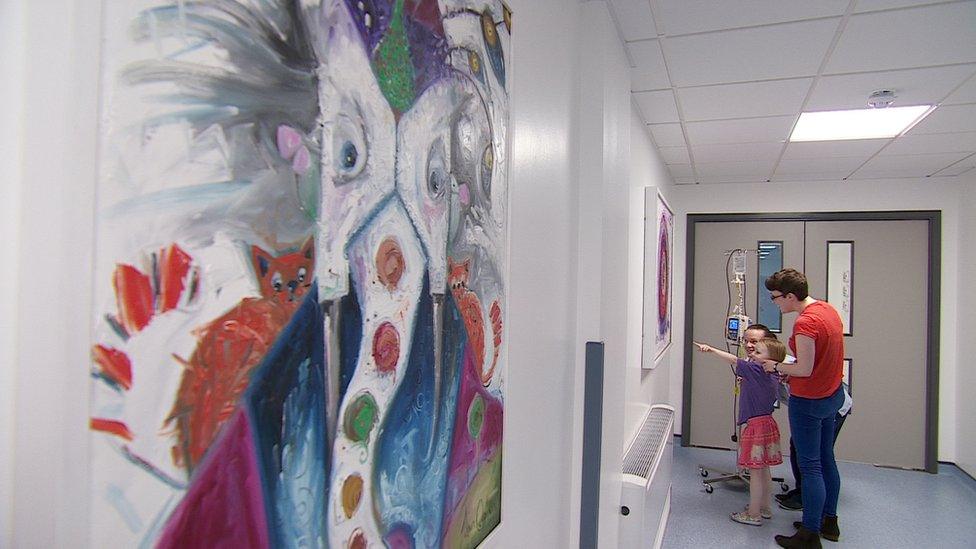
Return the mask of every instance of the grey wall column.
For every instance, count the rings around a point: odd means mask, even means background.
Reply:
[[[604,344],[600,342],[587,342],[585,354],[582,471],[580,521],[580,548],[585,549],[593,549],[597,548],[599,521],[600,479],[602,442],[603,398],[604,376]]]

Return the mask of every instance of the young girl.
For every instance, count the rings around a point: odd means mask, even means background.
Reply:
[[[766,373],[761,366],[762,361],[767,359],[782,363],[786,356],[785,345],[774,338],[767,337],[761,340],[748,360],[743,359],[705,344],[695,343],[700,352],[712,353],[736,366],[735,373],[740,379],[739,425],[745,424],[739,435],[740,448],[738,466],[750,470],[750,503],[744,511],[734,512],[729,516],[733,521],[761,527],[762,518],[771,518],[770,503],[772,492],[770,466],[783,463],[780,448],[780,436],[777,424],[772,415],[777,394],[778,376]]]

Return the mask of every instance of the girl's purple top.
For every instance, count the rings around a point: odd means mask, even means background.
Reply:
[[[765,372],[760,364],[745,359],[737,359],[736,368],[736,375],[741,378],[740,385],[739,414],[738,423],[745,424],[749,418],[772,414],[777,396],[777,375]]]

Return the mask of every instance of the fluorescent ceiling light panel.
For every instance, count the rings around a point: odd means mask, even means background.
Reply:
[[[802,113],[790,137],[790,142],[888,138],[895,137],[911,127],[934,109],[929,105],[880,108],[835,111],[807,112]]]

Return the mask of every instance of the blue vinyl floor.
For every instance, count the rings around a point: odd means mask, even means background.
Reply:
[[[842,483],[838,513],[841,537],[838,543],[821,540],[826,549],[859,548],[976,548],[976,481],[952,465],[940,464],[938,474],[882,468],[860,463],[839,462]],[[801,512],[782,510],[773,502],[773,517],[759,527],[734,523],[729,518],[729,513],[743,508],[748,502],[748,488],[745,483],[734,481],[716,484],[711,495],[704,491],[698,465],[722,470],[734,468],[735,452],[680,446],[680,439],[675,438],[671,512],[663,543],[664,549],[745,547],[752,548],[778,547],[772,537],[776,534],[793,535],[792,521],[801,520]],[[793,484],[788,461],[773,469],[773,476],[785,477],[791,488]]]

